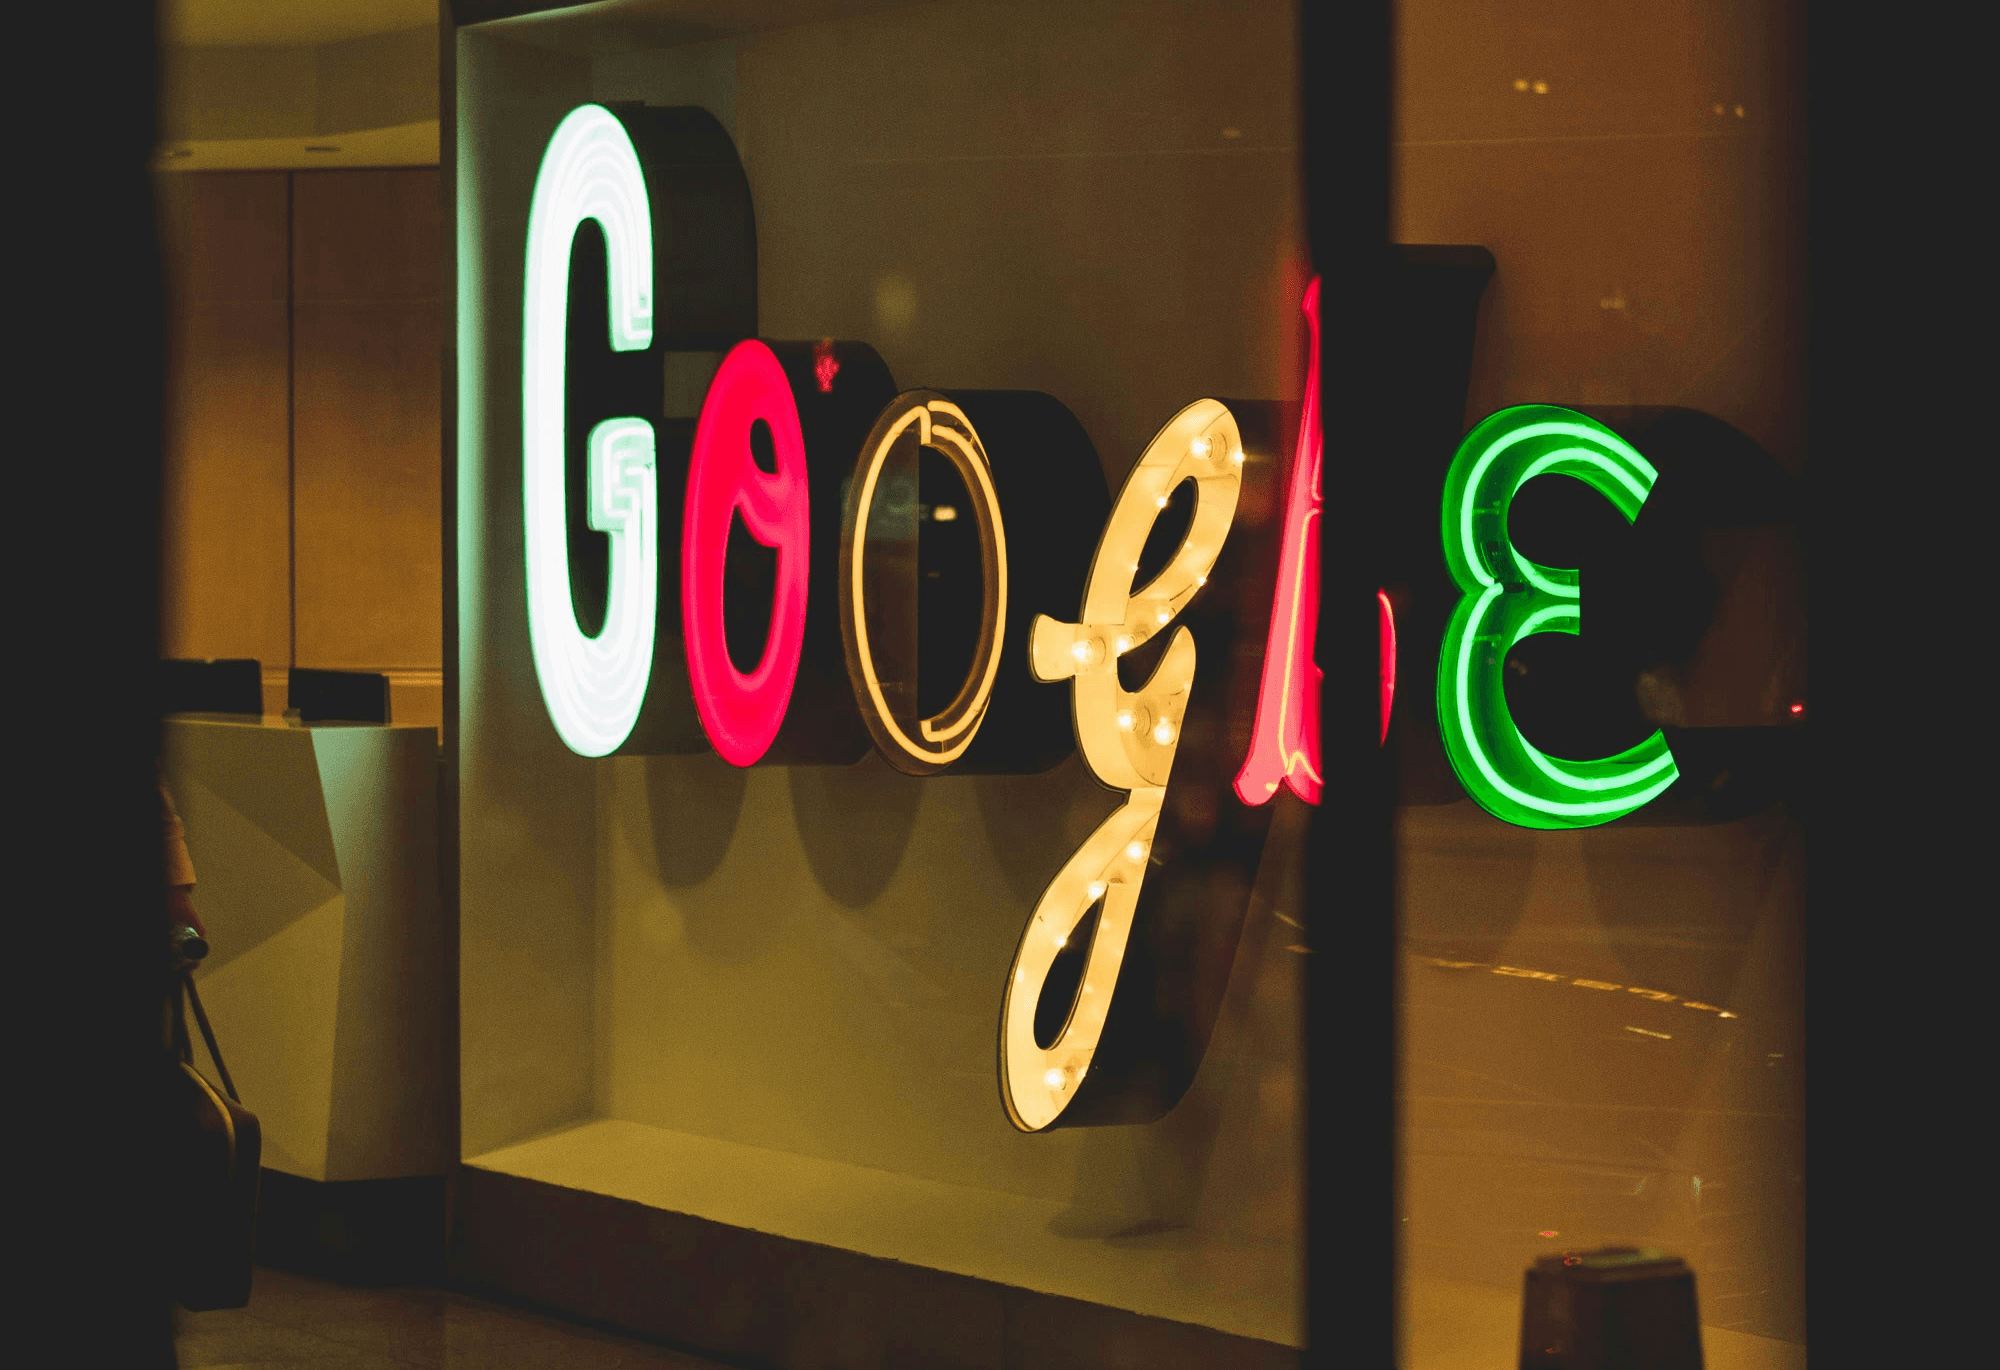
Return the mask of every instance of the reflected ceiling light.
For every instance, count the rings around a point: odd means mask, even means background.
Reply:
[[[1660,1003],[1677,1003],[1690,1010],[1716,1013],[1719,1018],[1737,1019],[1737,1014],[1709,1003],[1679,996],[1667,992],[1638,987],[1628,987],[1618,983],[1512,966],[1497,966],[1481,962],[1415,955],[1411,958],[1419,963],[1437,968],[1458,970],[1487,969],[1490,973],[1511,978],[1535,980],[1552,983],[1567,983],[1576,987],[1602,991],[1624,991]]]

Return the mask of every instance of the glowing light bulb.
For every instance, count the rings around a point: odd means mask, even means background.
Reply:
[[[1169,501],[1167,497],[1163,495],[1156,497],[1156,507],[1163,509],[1168,505]]]
[[[1122,730],[1131,731],[1134,726],[1134,717],[1129,711],[1122,711],[1117,716],[1117,724]]]
[[[1128,651],[1132,644],[1131,639],[1127,636],[1120,636],[1116,641],[1116,645],[1118,652],[1122,653]]]
[[[1157,622],[1163,625],[1170,621],[1172,614],[1170,608],[1162,607],[1156,613]]]
[[[1071,654],[1076,661],[1084,665],[1092,665],[1101,659],[1101,645],[1095,637],[1081,640],[1072,645]]]
[[[1128,859],[1135,861],[1142,859],[1145,853],[1144,845],[1135,839],[1125,848]]]
[[[1093,881],[1087,887],[1087,894],[1093,901],[1103,897],[1107,887],[1103,881]]]
[[[941,522],[955,521],[957,517],[957,511],[954,505],[942,504],[935,507],[932,517],[934,521]]]
[[[1170,721],[1162,720],[1154,729],[1153,735],[1157,743],[1164,745],[1170,744],[1173,740],[1174,734],[1173,726]]]
[[[1052,1068],[1044,1075],[1045,1083],[1052,1089],[1062,1090],[1067,1085],[1067,1077],[1062,1069]]]
[[[1245,455],[1240,449],[1232,452],[1231,457],[1232,464],[1242,465],[1245,459]]]
[[[1059,949],[1065,946],[1067,941],[1066,935],[1060,934],[1054,938],[1054,945]]]
[[[1201,458],[1205,458],[1209,456],[1211,449],[1211,441],[1205,436],[1194,438],[1191,444],[1191,450],[1194,456]]]
[[[1204,574],[1196,576],[1196,582],[1197,586],[1205,586],[1207,582],[1207,576]]]

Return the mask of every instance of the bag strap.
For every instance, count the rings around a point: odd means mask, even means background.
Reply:
[[[231,1101],[241,1104],[240,1098],[218,1048],[214,1034],[191,975],[184,972],[182,979],[188,1002],[192,1008],[210,1058],[216,1067],[224,1088]],[[184,1021],[180,1026],[183,1042],[186,1043]],[[191,1059],[191,1043],[188,1053]]]
[[[181,1063],[192,1065],[193,1053],[186,1022],[185,1005],[185,978],[177,973],[173,978],[170,994],[170,1017],[172,1045],[175,1056]]]

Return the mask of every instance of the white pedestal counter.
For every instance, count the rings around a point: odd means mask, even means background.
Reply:
[[[173,718],[164,725],[164,773],[184,822],[198,883],[194,894],[213,948],[196,981],[243,1101],[262,1121],[264,1166],[316,1182],[443,1175],[451,1164],[448,941],[438,891],[438,747],[431,727],[344,725],[296,726]]]

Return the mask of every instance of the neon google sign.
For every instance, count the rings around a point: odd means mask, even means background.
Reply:
[[[900,390],[866,344],[756,339],[754,219],[734,147],[705,111],[587,106],[568,113],[549,140],[532,196],[524,273],[522,467],[528,629],[535,671],[555,731],[580,756],[713,750],[733,764],[851,764],[871,746],[903,773],[1040,771],[1074,748],[1122,801],[1051,878],[1024,930],[1003,992],[998,1071],[1008,1117],[1023,1130],[1156,1116],[1177,1098],[1205,1046],[1208,1023],[1185,1024],[1178,1071],[1139,1068],[1160,1035],[1141,1007],[1113,1013],[1114,991],[1136,948],[1158,983],[1189,953],[1190,907],[1230,902],[1175,887],[1185,868],[1254,872],[1278,790],[1317,804],[1322,788],[1314,637],[1321,496],[1318,282],[1302,301],[1312,351],[1303,410],[1262,401],[1198,399],[1167,420],[1111,499],[1082,427],[1051,397],[1020,392]],[[1674,761],[1661,736],[1596,762],[1555,759],[1530,746],[1508,715],[1499,666],[1513,643],[1532,633],[1578,631],[1578,575],[1527,561],[1506,540],[1507,505],[1525,481],[1545,471],[1576,476],[1633,518],[1655,475],[1631,446],[1583,415],[1540,406],[1504,411],[1477,427],[1453,459],[1444,506],[1445,558],[1464,596],[1446,632],[1437,689],[1444,744],[1469,794],[1502,820],[1533,827],[1585,827],[1634,810],[1674,782]],[[578,394],[606,376],[660,376],[659,355],[706,351],[718,359],[692,424],[639,416],[661,401],[640,382],[597,384],[598,417],[579,416]],[[583,228],[602,236],[604,357],[583,366],[571,294],[597,284],[575,268]],[[953,536],[964,572],[942,590],[919,582],[917,544]],[[927,624],[957,642],[955,688],[926,696]],[[968,508],[923,506],[919,473],[947,467]],[[1380,615],[1384,735],[1394,690],[1394,629],[1385,595]],[[736,522],[770,556],[747,571],[729,547]],[[600,540],[602,587],[574,575],[588,533]],[[650,370],[620,369],[619,356],[653,349]],[[746,595],[759,611],[748,629],[729,622]],[[732,654],[762,626],[755,659]],[[1225,889],[1242,919],[1249,885]],[[681,491],[678,520],[661,494]]]

